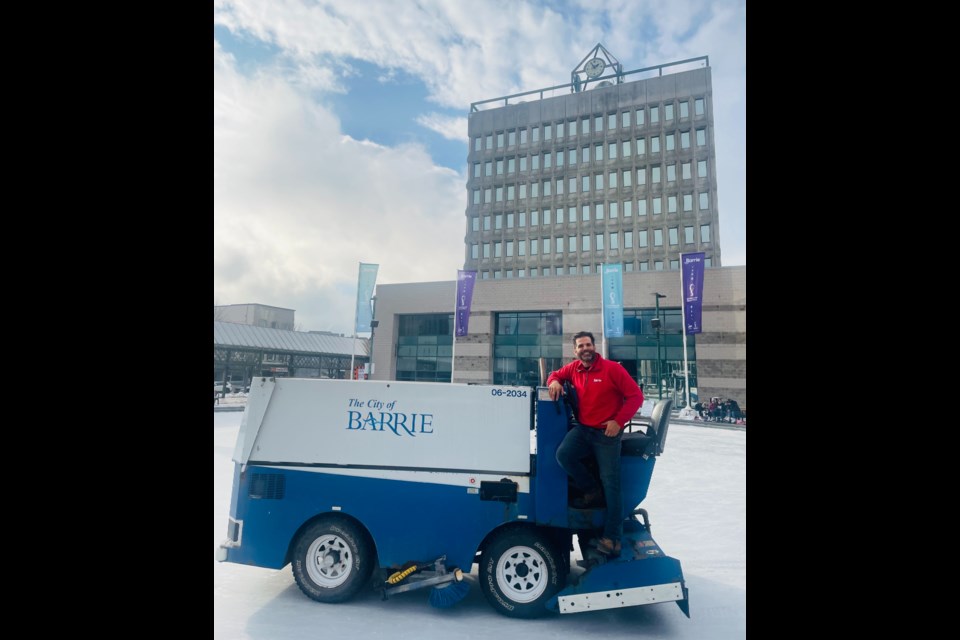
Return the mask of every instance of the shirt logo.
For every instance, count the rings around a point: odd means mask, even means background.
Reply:
[[[595,377],[592,381],[597,383],[602,382],[602,379],[596,378]]]

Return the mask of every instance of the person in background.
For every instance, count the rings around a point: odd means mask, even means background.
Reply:
[[[637,383],[619,363],[605,359],[595,351],[593,333],[582,331],[573,335],[575,360],[550,374],[547,379],[548,392],[551,399],[556,400],[563,394],[563,382],[570,382],[576,391],[579,402],[578,424],[569,430],[557,450],[556,457],[559,464],[583,493],[583,499],[573,501],[574,508],[593,508],[601,506],[605,496],[606,506],[606,518],[602,536],[597,543],[597,551],[613,558],[620,555],[623,524],[623,510],[620,486],[620,460],[623,427],[631,420],[643,403],[643,393]],[[600,480],[599,486],[582,460],[592,454],[596,457]]]

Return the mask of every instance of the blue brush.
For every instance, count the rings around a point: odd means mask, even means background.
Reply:
[[[432,606],[439,608],[449,608],[464,599],[470,591],[470,584],[463,580],[448,582],[437,586],[431,589],[429,601]]]

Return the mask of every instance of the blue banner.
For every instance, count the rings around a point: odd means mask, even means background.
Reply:
[[[704,271],[704,252],[697,253],[681,254],[682,270],[681,280],[682,284],[682,298],[684,306],[684,312],[685,330],[687,334],[696,334],[702,332],[702,302]]]
[[[458,270],[457,275],[457,282],[455,324],[455,336],[459,337],[466,336],[468,332],[468,326],[474,285],[477,273],[476,271],[464,271]]]
[[[360,263],[358,282],[356,312],[356,333],[367,332],[371,332],[372,308],[372,298],[378,270],[378,265],[374,264]]]
[[[623,337],[623,305],[622,282],[622,264],[603,264],[602,269],[602,276],[601,281],[603,301],[604,333],[605,337]]]

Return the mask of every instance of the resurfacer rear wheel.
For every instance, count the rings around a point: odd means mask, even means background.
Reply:
[[[494,536],[485,547],[480,565],[480,580],[482,589],[489,603],[499,612],[509,617],[522,618],[538,617],[547,613],[546,602],[564,587],[564,574],[557,549],[551,539],[531,527],[506,528]]]

